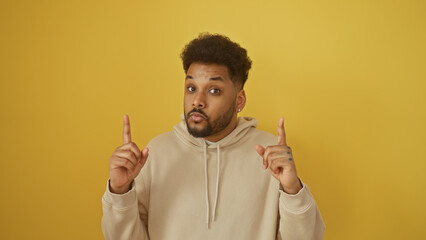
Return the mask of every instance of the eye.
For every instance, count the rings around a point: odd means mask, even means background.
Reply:
[[[221,91],[219,90],[221,89],[213,88],[209,90],[209,92],[215,95],[221,94],[220,93]]]
[[[195,91],[195,87],[191,86],[188,86],[187,89],[189,92],[194,92]]]

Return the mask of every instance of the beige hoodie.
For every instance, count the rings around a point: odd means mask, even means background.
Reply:
[[[130,191],[122,195],[110,193],[108,185],[102,200],[103,209],[102,228],[106,239],[140,240],[199,239],[205,240],[250,239],[272,240],[277,239],[322,239],[325,226],[319,211],[307,185],[302,182],[303,187],[296,195],[290,195],[283,192],[278,181],[268,171],[262,168],[262,160],[255,150],[255,145],[260,144],[264,146],[275,145],[277,140],[276,136],[256,129],[257,119],[240,117],[236,129],[223,139],[209,146],[203,138],[194,138],[188,133],[184,119],[173,130],[155,137],[147,146],[150,150],[147,162],[133,183]]]

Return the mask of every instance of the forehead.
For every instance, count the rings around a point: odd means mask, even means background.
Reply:
[[[211,64],[195,62],[193,63],[192,63],[188,69],[187,74],[195,78],[218,77],[216,76],[222,77],[226,82],[226,80],[231,81],[228,69],[225,65]]]

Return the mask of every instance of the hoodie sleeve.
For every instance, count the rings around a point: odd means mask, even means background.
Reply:
[[[279,227],[277,237],[278,240],[316,240],[323,239],[325,229],[325,225],[312,195],[309,190],[308,186],[302,182],[302,189],[296,194],[292,195],[285,193],[280,187],[279,208]]]
[[[136,239],[141,240],[148,240],[149,238],[147,232],[146,221],[147,217],[142,217],[143,215],[139,210],[137,196],[136,192],[135,181],[132,184],[131,190],[124,194],[115,194],[109,191],[109,179],[108,181],[107,188],[102,199],[103,212],[102,223],[102,230],[106,240],[132,240]]]

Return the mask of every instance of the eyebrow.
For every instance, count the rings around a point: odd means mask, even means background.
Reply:
[[[219,77],[215,77],[209,78],[209,80],[213,80],[224,81],[222,77],[218,76]]]
[[[224,79],[222,77],[218,76],[217,77],[213,77],[209,78],[209,80],[214,81],[224,81]],[[194,77],[190,75],[186,75],[185,81],[187,79],[194,79]]]

